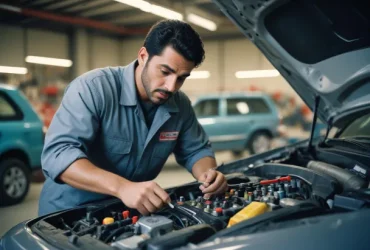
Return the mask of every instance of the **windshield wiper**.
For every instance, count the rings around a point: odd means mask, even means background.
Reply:
[[[358,148],[359,149],[365,150],[369,150],[370,146],[369,147],[368,143],[359,142],[358,140],[346,138],[338,139],[340,138],[330,138],[332,139],[327,139],[324,144],[326,145],[333,146],[337,145],[350,146],[354,146]]]
[[[370,137],[368,136],[353,136],[349,137],[343,139],[355,140],[359,142],[359,143],[363,143],[370,144]]]

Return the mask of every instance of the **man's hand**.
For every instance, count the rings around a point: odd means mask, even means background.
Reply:
[[[118,193],[118,198],[120,198],[126,206],[136,209],[143,215],[147,215],[156,211],[169,202],[170,202],[170,197],[156,182],[152,181],[146,182],[129,182],[122,186]]]
[[[220,194],[226,192],[228,187],[227,182],[225,177],[222,173],[217,171],[213,169],[210,169],[202,174],[199,178],[198,181],[202,182],[203,183],[200,187],[200,191],[201,189],[204,194],[204,198],[211,198],[209,197],[215,194]]]

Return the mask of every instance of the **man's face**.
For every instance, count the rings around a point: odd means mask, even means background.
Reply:
[[[185,80],[190,74],[194,67],[195,66],[193,62],[188,61],[171,47],[167,46],[163,51],[161,55],[157,56],[153,56],[150,60],[146,61],[143,68],[141,76],[141,80],[146,93],[147,97],[152,103],[157,104],[162,104],[166,102],[170,97],[180,89]]]

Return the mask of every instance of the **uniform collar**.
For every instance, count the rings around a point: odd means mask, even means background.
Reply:
[[[121,90],[120,104],[126,106],[133,106],[137,105],[138,100],[137,99],[137,95],[135,81],[135,69],[137,64],[137,60],[135,60],[124,68],[123,77],[124,78]],[[167,110],[169,112],[178,112],[178,107],[175,101],[174,97],[178,94],[175,94],[175,96],[173,96],[165,103],[160,106]]]
[[[137,105],[137,96],[135,82],[135,71],[137,60],[135,60],[124,68],[123,71],[123,81],[121,91],[120,104],[124,105],[125,106],[133,106]]]

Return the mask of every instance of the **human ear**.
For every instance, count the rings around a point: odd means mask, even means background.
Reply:
[[[138,61],[140,66],[144,67],[147,61],[149,56],[148,57],[148,53],[145,47],[141,47],[138,53]]]

